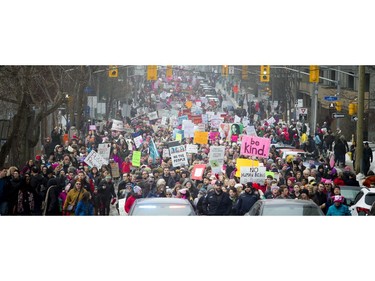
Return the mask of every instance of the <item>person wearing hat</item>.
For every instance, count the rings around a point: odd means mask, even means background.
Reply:
[[[298,199],[303,200],[311,200],[309,196],[309,192],[307,188],[306,190],[305,188],[301,190],[300,193],[300,198]]]
[[[277,184],[272,184],[271,187],[271,193],[266,196],[266,199],[273,199],[277,198],[280,194],[279,190],[279,186],[275,185]]]
[[[351,216],[351,213],[348,207],[344,203],[343,205],[344,199],[344,197],[340,195],[335,195],[331,198],[334,203],[329,207],[326,215],[329,216]]]
[[[252,182],[248,182],[244,187],[244,192],[241,194],[239,196],[236,208],[237,210],[237,214],[239,215],[243,215],[247,213],[254,204],[256,202],[260,199],[258,195],[254,192],[253,188],[253,184]]]
[[[98,188],[99,210],[99,215],[106,216],[110,215],[109,214],[110,210],[111,199],[116,199],[116,196],[113,181],[112,183],[112,178],[110,175],[106,175],[104,180],[102,180],[99,184]]]
[[[142,188],[139,186],[137,185],[133,187],[133,191],[130,196],[126,200],[124,208],[126,213],[130,213],[129,212],[136,199],[141,198],[142,198]]]
[[[229,215],[231,211],[232,206],[232,202],[227,192],[223,192],[222,187],[224,182],[220,181],[216,181],[213,190],[210,190],[210,191],[205,197],[202,203],[202,206],[204,215]]]

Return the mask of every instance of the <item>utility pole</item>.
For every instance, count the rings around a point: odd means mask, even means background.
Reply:
[[[315,135],[317,120],[317,106],[318,100],[317,102],[318,92],[318,86],[315,82],[311,84],[311,110],[310,108],[311,113],[310,126],[310,135],[314,136]]]
[[[364,108],[364,101],[365,79],[365,66],[361,65],[363,66],[359,66],[359,74],[358,101],[358,109],[357,114],[358,112],[357,118],[358,116],[357,125],[356,138],[355,161],[355,170],[357,174],[361,172],[362,170],[363,148],[363,130]]]
[[[340,82],[340,75],[341,75],[340,71],[340,67],[338,64],[337,68],[337,72],[336,70],[337,76],[337,96],[338,100],[341,99],[339,98],[341,89]],[[340,128],[340,118],[336,118],[336,128]]]

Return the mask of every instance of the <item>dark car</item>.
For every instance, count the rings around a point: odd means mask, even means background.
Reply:
[[[185,199],[177,198],[142,198],[136,200],[130,210],[128,214],[130,216],[189,216],[196,215],[193,207],[189,201]]]
[[[320,208],[311,200],[306,200],[284,199],[263,199],[265,200],[260,200],[255,203],[246,215],[253,216],[324,216],[324,214]]]
[[[345,198],[347,206],[352,206],[357,195],[361,190],[363,188],[359,186],[340,186],[341,194]]]

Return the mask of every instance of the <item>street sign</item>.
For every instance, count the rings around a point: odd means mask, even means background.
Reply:
[[[329,108],[334,108],[335,106],[333,102],[332,101],[329,105]]]
[[[298,99],[297,102],[297,107],[302,108],[303,106],[303,99]]]
[[[332,116],[334,118],[344,118],[345,116],[345,114],[335,113],[333,113]]]
[[[334,96],[326,96],[325,95],[324,100],[329,101],[331,102],[339,100],[338,99],[338,97]]]
[[[355,122],[358,121],[358,117],[356,116],[352,116],[351,119],[351,121]]]

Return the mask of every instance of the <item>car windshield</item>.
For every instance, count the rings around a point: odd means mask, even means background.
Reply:
[[[351,201],[355,201],[354,200],[356,196],[360,191],[359,189],[345,189],[341,188],[341,195],[348,199],[350,199]]]
[[[136,205],[131,215],[136,216],[184,216],[193,215],[192,209],[189,205],[169,204],[149,204],[145,205]]]
[[[296,205],[292,204],[294,205],[268,205],[263,208],[263,216],[317,216],[321,215],[318,208],[316,206],[310,205]]]

